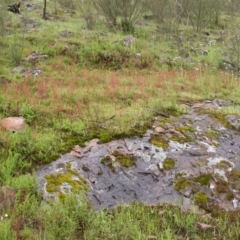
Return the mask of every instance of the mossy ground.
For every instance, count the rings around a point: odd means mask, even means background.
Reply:
[[[62,192],[61,192],[60,188],[62,185],[62,184],[66,183],[70,185],[70,189],[72,193],[79,193],[83,191],[87,191],[88,190],[87,181],[82,177],[79,174],[76,170],[72,169],[70,164],[68,163],[66,166],[66,172],[64,173],[50,174],[45,176],[46,182],[47,180],[46,187],[46,191],[50,193],[59,193],[61,197],[62,196],[66,194]]]
[[[207,36],[202,32],[195,32],[190,26],[180,24],[178,31],[164,31],[164,24],[170,21],[164,21],[159,25],[151,15],[151,20],[141,17],[148,23],[144,26],[136,25],[134,34],[135,42],[132,46],[125,46],[123,40],[127,34],[116,29],[108,29],[103,25],[102,16],[94,11],[92,17],[99,17],[93,30],[88,29],[85,18],[88,12],[84,4],[71,10],[68,1],[49,1],[47,5],[48,20],[42,20],[42,7],[40,1],[30,0],[30,3],[40,7],[30,11],[23,6],[21,16],[5,11],[8,7],[3,5],[6,1],[1,1],[1,31],[0,48],[0,117],[19,116],[25,117],[27,122],[27,131],[13,134],[1,129],[0,170],[0,183],[15,188],[18,197],[12,209],[1,209],[1,215],[7,212],[10,217],[0,222],[0,236],[4,236],[6,240],[13,239],[139,239],[157,238],[162,239],[239,239],[239,211],[232,213],[223,212],[206,204],[206,211],[211,211],[216,220],[212,221],[193,213],[183,214],[181,210],[172,206],[153,207],[135,204],[110,210],[95,212],[82,200],[69,198],[61,193],[60,198],[65,198],[64,203],[45,204],[39,194],[37,182],[33,174],[37,167],[56,160],[61,153],[66,153],[76,144],[83,146],[84,142],[96,137],[105,142],[118,138],[144,134],[151,124],[152,115],[159,112],[177,116],[185,111],[177,104],[182,100],[200,100],[218,98],[230,99],[240,104],[240,83],[236,76],[218,70],[224,67],[225,53],[231,54],[232,44],[229,40],[238,39],[237,35],[227,38],[210,46],[208,42],[219,38],[219,32],[229,32],[233,20],[239,20],[237,14],[231,14],[231,21],[223,20],[229,17],[226,8],[219,24],[210,23],[206,30],[211,35]],[[49,177],[51,190],[58,189],[57,185],[64,181],[74,185],[77,191],[84,186],[84,181],[72,182],[71,177],[77,178],[74,171],[67,170],[62,175]],[[47,59],[33,62],[25,60],[33,51],[49,55]],[[197,227],[197,222],[203,222],[214,225],[214,231],[203,231]],[[238,189],[238,173],[232,173],[229,177]],[[38,23],[36,27],[26,27],[25,21]],[[189,57],[176,59],[183,49]],[[197,54],[198,48],[209,51],[208,55]],[[40,69],[42,73],[36,77],[32,74],[35,69]],[[63,31],[72,32],[71,36],[61,37]],[[180,32],[183,37],[181,42],[176,42],[175,33],[178,38]],[[16,72],[15,66],[24,67],[22,72]],[[159,144],[167,148],[168,142]],[[189,48],[195,45],[194,54]],[[231,0],[223,3],[232,4]],[[82,1],[87,4],[92,1]],[[135,57],[140,53],[141,58]],[[225,122],[224,117],[219,120]],[[235,9],[230,5],[231,11]]]
[[[194,137],[190,135],[192,134],[191,133],[195,132],[195,129],[191,126],[181,126],[175,127],[173,126],[174,131],[170,133],[170,137],[168,139],[164,133],[160,133],[158,134],[156,133],[152,134],[150,141],[153,144],[164,149],[165,150],[167,149],[169,145],[169,140],[174,141],[184,144],[182,143],[190,142],[194,141]],[[166,123],[172,123],[172,125],[174,124],[173,120],[171,120],[168,118],[161,118],[159,121],[159,125],[164,128]],[[166,132],[168,132],[167,129]]]
[[[194,182],[199,183],[202,185],[208,186],[210,182],[210,181],[212,178],[212,174],[201,174],[203,175],[199,175],[198,177],[192,179]]]
[[[174,159],[170,158],[166,158],[165,160],[164,158],[163,165],[164,170],[170,170],[174,168],[175,167],[175,163],[176,161]]]
[[[201,192],[197,192],[194,197],[194,202],[196,205],[200,205],[205,204],[208,202],[208,196],[205,194]]]
[[[224,160],[222,160],[218,163],[217,163],[216,167],[220,169],[226,170],[230,168],[232,168],[232,164],[228,161]]]
[[[229,185],[232,186],[233,189],[240,191],[240,170],[238,169],[233,169],[233,170],[229,172],[226,174],[229,182]]]
[[[136,166],[136,162],[137,160],[134,156],[126,154],[123,153],[117,150],[115,150],[112,154],[112,158],[111,156],[107,156],[102,159],[101,158],[101,163],[108,167],[113,171],[115,171],[116,165],[116,163],[120,163],[121,166],[128,168],[134,166]]]
[[[188,179],[184,177],[178,177],[176,180],[175,184],[174,185],[174,189],[177,191],[183,190],[184,189],[192,184],[192,182]]]

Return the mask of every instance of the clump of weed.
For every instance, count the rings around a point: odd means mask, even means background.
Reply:
[[[174,168],[175,166],[175,160],[170,158],[166,158],[163,162],[163,167],[165,170],[169,170]]]

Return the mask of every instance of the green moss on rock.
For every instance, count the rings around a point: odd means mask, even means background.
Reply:
[[[177,179],[174,185],[174,189],[177,191],[183,190],[184,189],[188,186],[192,184],[192,182],[188,179],[184,177],[181,177],[177,178]]]
[[[46,190],[48,192],[56,192],[61,193],[60,188],[63,183],[66,183],[70,185],[71,187],[71,192],[75,193],[79,193],[81,191],[87,191],[88,189],[87,183],[86,179],[83,178],[79,176],[79,174],[75,171],[73,170],[69,171],[69,166],[68,166],[65,173],[50,174],[45,176],[46,181],[47,179]]]
[[[164,137],[164,135],[155,135],[157,136],[152,136],[150,140],[151,143],[158,147],[160,147],[164,149],[165,151],[168,148],[169,144],[169,140]]]
[[[205,194],[201,192],[198,192],[194,197],[194,202],[197,206],[198,205],[204,204],[208,202],[208,196]]]
[[[226,174],[228,178],[229,184],[231,184],[232,187],[237,190],[240,191],[240,170],[238,169],[234,169],[230,172],[229,172]]]
[[[115,162],[121,163],[120,164],[121,166],[126,167],[126,168],[131,167],[136,165],[136,159],[135,157],[131,155],[125,154],[117,150],[115,150],[112,154],[112,156],[115,158],[111,158],[111,156],[107,156],[102,159],[101,158],[101,163],[108,167],[113,171],[115,171]]]
[[[114,154],[112,155],[116,157],[116,161],[120,163],[123,167],[128,167],[126,168],[133,166],[137,165],[136,164],[136,158],[133,156],[121,153],[121,152],[116,150],[112,153]]]
[[[226,170],[232,167],[232,164],[229,162],[225,160],[221,160],[220,162],[216,164],[216,167],[220,169]]]
[[[218,180],[216,188],[216,191],[219,193],[225,193],[229,191],[228,184],[226,181],[222,180]]]
[[[163,167],[165,170],[169,170],[174,168],[175,166],[175,160],[170,158],[166,158],[163,162]]]
[[[195,178],[193,178],[193,181],[202,184],[200,185],[205,185],[205,186],[209,185],[210,180],[212,179],[212,175],[210,174],[203,174]]]
[[[115,171],[115,167],[113,161],[110,156],[107,156],[103,158],[102,157],[101,162],[102,164],[108,167],[114,172]]]

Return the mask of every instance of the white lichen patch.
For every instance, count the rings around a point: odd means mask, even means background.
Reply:
[[[211,157],[207,159],[208,163],[209,164],[207,165],[211,167],[216,165],[222,161],[225,161],[230,162],[228,163],[232,165],[232,163],[227,159],[221,156],[219,157]]]
[[[180,143],[176,141],[169,141],[169,146],[171,150],[169,151],[174,152],[182,152],[183,150],[187,150],[191,148],[191,145],[188,143]]]
[[[226,176],[225,171],[221,169],[214,169],[214,175],[218,177],[218,178],[221,177],[224,181],[228,182],[228,180]]]
[[[148,169],[152,171],[157,171],[158,169],[157,165],[153,164],[149,165]]]

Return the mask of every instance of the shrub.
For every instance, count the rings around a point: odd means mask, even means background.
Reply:
[[[108,23],[109,27],[117,27],[120,20],[120,28],[125,32],[131,32],[135,31],[133,25],[136,21],[142,14],[148,10],[148,7],[147,0],[93,0],[94,5],[96,9],[99,13],[103,14]]]

